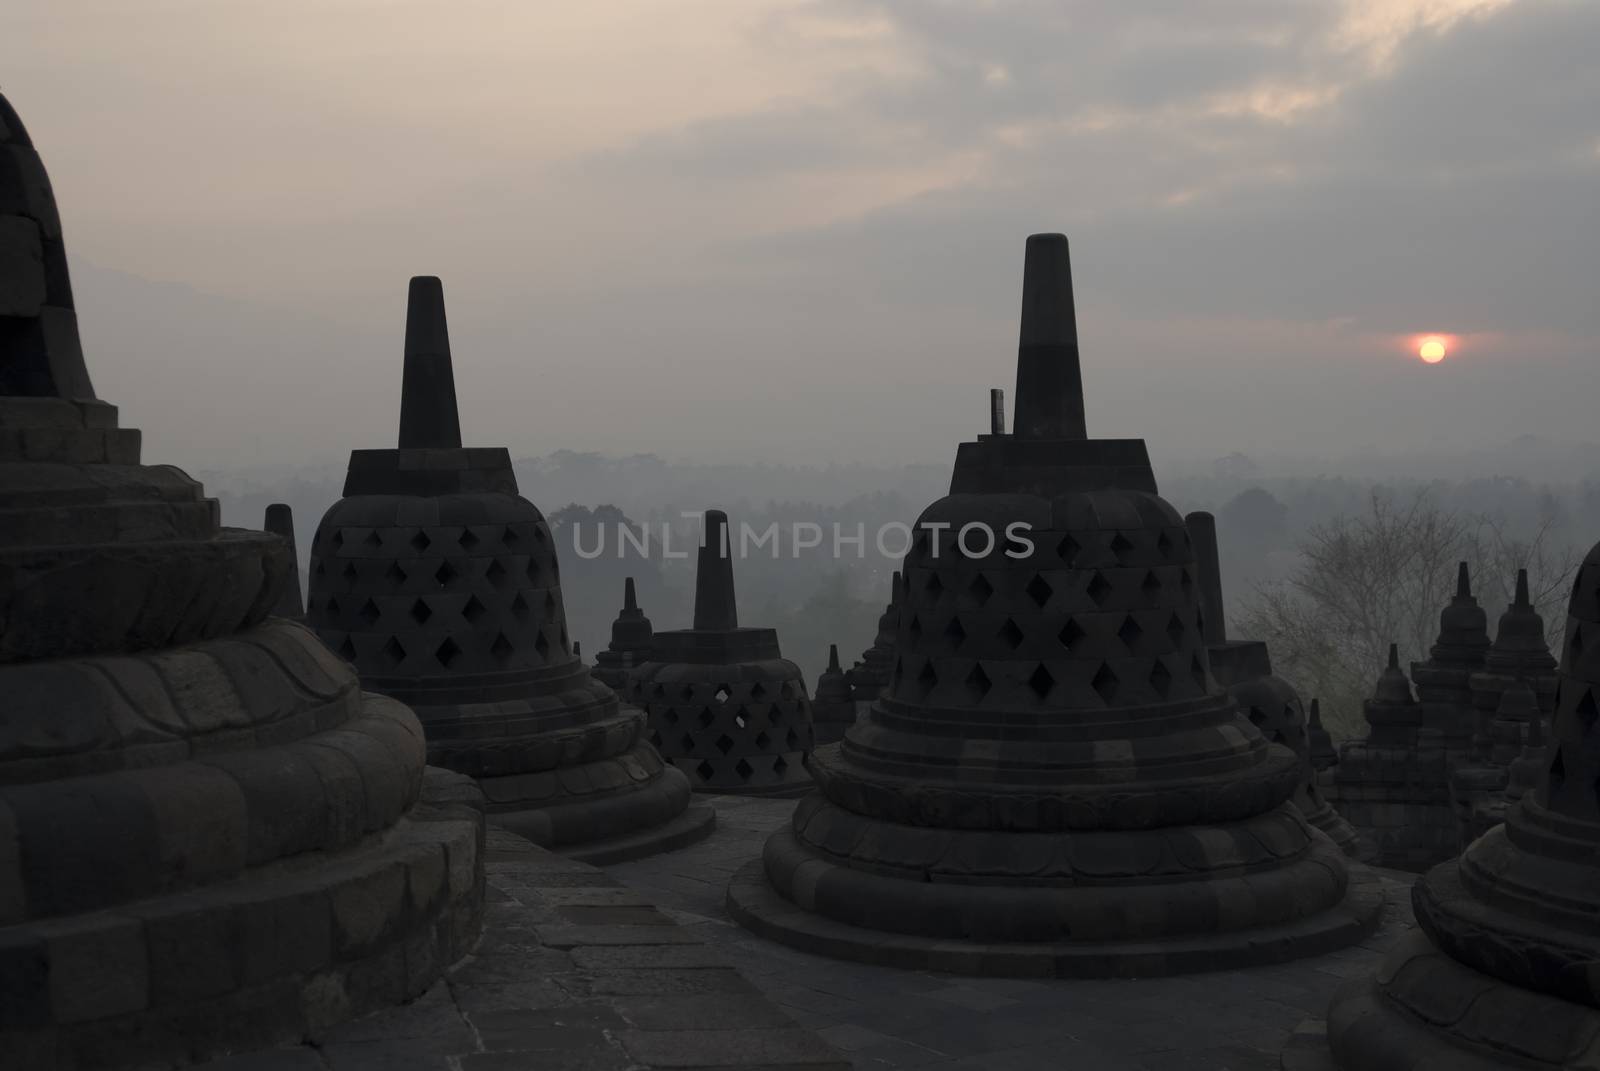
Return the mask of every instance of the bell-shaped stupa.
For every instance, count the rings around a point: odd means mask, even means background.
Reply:
[[[613,623],[609,646],[596,655],[593,676],[621,695],[627,695],[629,673],[647,660],[653,640],[653,628],[650,620],[638,605],[634,577],[625,577],[623,606]]]
[[[830,644],[828,665],[819,676],[812,700],[813,721],[817,745],[836,742],[843,737],[844,733],[856,720],[856,703],[846,674],[840,666],[837,644]]]
[[[540,510],[520,495],[506,448],[463,448],[442,289],[437,277],[410,280],[398,449],[353,450],[342,499],[325,512],[311,551],[308,621],[333,649],[355,664],[368,688],[411,704],[425,727],[430,761],[478,779],[495,821],[539,844],[594,863],[678,846],[708,831],[713,818],[706,808],[689,811],[690,784],[647,743],[642,712],[625,707],[578,659],[567,631],[555,542]]]
[[[61,230],[46,171],[17,115],[0,95],[0,516],[0,872],[0,1066],[34,1068],[171,1066],[243,1049],[311,1038],[338,1021],[417,997],[476,941],[483,903],[482,815],[470,805],[443,802],[463,786],[446,771],[426,770],[421,726],[402,703],[362,691],[357,675],[302,625],[272,615],[293,569],[289,548],[276,535],[219,526],[218,503],[176,467],[141,465],[139,430],[118,428],[116,407],[95,398],[79,346]]]
[[[1192,548],[1181,516],[1158,496],[1144,441],[1087,439],[1067,244],[1061,235],[1035,235],[1027,243],[1014,434],[988,434],[958,450],[950,494],[923,511],[903,566],[904,588],[891,687],[839,744],[817,749],[810,766],[819,787],[728,888],[730,913],[756,932],[822,954],[916,968],[981,974],[1145,975],[1236,966],[1322,952],[1358,940],[1376,921],[1382,898],[1375,881],[1308,824],[1290,799],[1303,779],[1299,756],[1263,737],[1209,673]]]
[[[1579,568],[1569,605],[1549,763],[1541,784],[1511,806],[1505,821],[1472,843],[1459,858],[1433,867],[1413,888],[1412,902],[1419,927],[1390,951],[1374,977],[1351,982],[1334,998],[1326,1028],[1336,1066],[1349,1069],[1434,1068],[1470,1071],[1510,1068],[1565,1069],[1600,1067],[1600,935],[1596,891],[1600,886],[1600,548],[1597,544]]]
[[[1209,512],[1197,511],[1184,517],[1193,548],[1201,595],[1203,627],[1211,672],[1265,738],[1292,749],[1301,761],[1301,779],[1292,799],[1310,824],[1324,832],[1350,857],[1369,862],[1376,858],[1376,847],[1356,831],[1334,808],[1322,791],[1313,762],[1312,743],[1302,700],[1292,685],[1274,673],[1265,641],[1229,639],[1223,603],[1215,519]]]
[[[799,667],[782,657],[775,629],[738,625],[727,515],[712,509],[705,514],[703,540],[698,552],[693,628],[655,632],[650,660],[630,675],[630,700],[647,711],[652,735],[663,755],[687,775],[697,792],[759,795],[795,795],[810,787],[804,763],[814,744],[811,705]]]
[[[1451,601],[1440,613],[1440,630],[1427,660],[1412,663],[1411,678],[1415,683],[1417,698],[1423,709],[1423,727],[1437,732],[1448,753],[1447,764],[1451,769],[1466,759],[1471,746],[1476,722],[1470,692],[1470,677],[1483,667],[1490,647],[1486,613],[1472,594],[1468,563],[1459,562],[1456,591]]]

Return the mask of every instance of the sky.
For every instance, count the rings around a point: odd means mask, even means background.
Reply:
[[[1012,389],[1024,237],[1059,230],[1070,237],[1091,436],[1147,438],[1159,467],[1229,454],[1334,458],[1354,451],[1476,450],[1528,434],[1591,441],[1600,386],[1600,63],[1600,5],[1586,0],[593,0],[139,0],[8,0],[0,9],[0,83],[44,156],[61,208],[88,362],[98,391],[144,432],[146,460],[195,468],[340,462],[350,448],[394,445],[407,277],[443,277],[465,439],[529,456],[565,448],[702,461],[948,463],[958,442],[986,429],[988,388]],[[1449,334],[1453,352],[1436,367],[1415,359],[1417,335]]]

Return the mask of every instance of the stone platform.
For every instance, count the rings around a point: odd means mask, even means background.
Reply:
[[[502,830],[490,830],[486,853],[488,893],[484,934],[475,955],[410,1005],[333,1028],[306,1045],[246,1053],[202,1065],[200,1071],[643,1071],[650,1069],[738,1068],[742,1071],[847,1071],[850,1061],[764,996],[718,953],[636,893],[592,866],[562,858]]]

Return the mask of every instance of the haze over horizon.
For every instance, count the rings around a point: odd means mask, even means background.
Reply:
[[[1533,0],[1403,0],[1293,5],[1254,0],[1126,6],[1021,0],[693,0],[560,6],[402,0],[300,0],[279,4],[19,0],[0,15],[0,80],[44,156],[62,209],[86,356],[98,392],[145,432],[145,459],[195,469],[324,460],[395,440],[406,278],[431,273],[444,278],[465,439],[524,457],[565,449],[730,462],[949,464],[956,442],[984,429],[988,387],[1012,389],[1023,238],[1060,229],[1071,238],[1091,436],[1147,438],[1159,465],[1233,453],[1309,456],[1489,449],[1525,436],[1590,440],[1600,351],[1600,116],[1600,4]],[[1426,331],[1460,339],[1441,365],[1422,365],[1407,343]]]

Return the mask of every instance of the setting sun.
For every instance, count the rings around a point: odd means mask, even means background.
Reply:
[[[1432,364],[1438,363],[1444,359],[1447,349],[1445,341],[1437,337],[1431,337],[1422,341],[1418,350],[1418,355],[1424,362]]]

